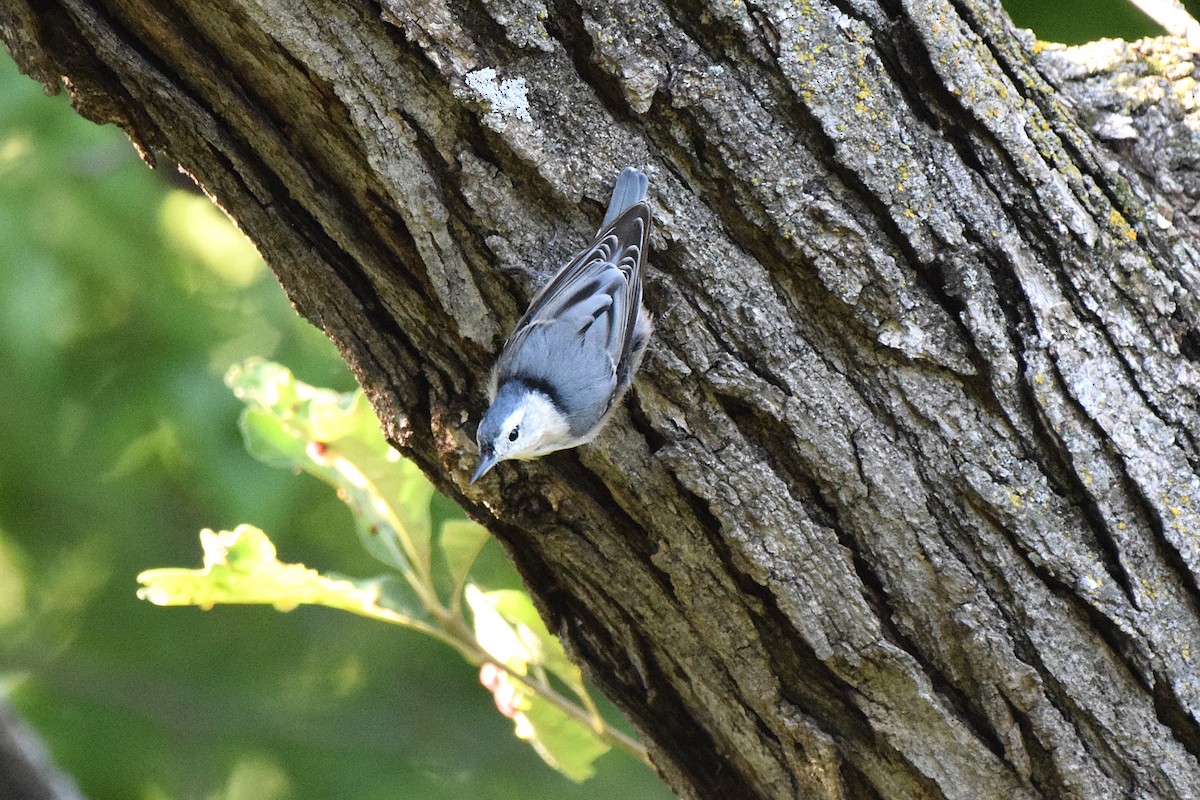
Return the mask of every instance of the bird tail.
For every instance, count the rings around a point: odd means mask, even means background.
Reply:
[[[613,190],[612,197],[600,229],[604,230],[624,212],[632,206],[646,199],[648,187],[648,179],[643,172],[632,167],[626,167],[618,176]]]

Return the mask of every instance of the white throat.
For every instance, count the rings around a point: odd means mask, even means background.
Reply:
[[[518,459],[531,459],[563,448],[563,443],[570,439],[570,429],[567,421],[550,400],[540,392],[532,391],[523,399],[522,407],[509,416],[501,430],[509,430],[519,424],[523,439],[508,457]]]

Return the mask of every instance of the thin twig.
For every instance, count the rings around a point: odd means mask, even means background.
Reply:
[[[645,747],[639,742],[613,726],[597,714],[594,704],[585,696],[589,708],[584,708],[559,692],[546,682],[537,680],[521,674],[498,662],[480,646],[473,633],[460,618],[452,615],[440,606],[428,609],[442,627],[431,626],[382,607],[354,607],[347,605],[336,607],[373,618],[398,624],[431,635],[454,648],[472,665],[477,666],[485,662],[494,663],[533,692],[594,732],[598,737],[649,767],[654,768]]]

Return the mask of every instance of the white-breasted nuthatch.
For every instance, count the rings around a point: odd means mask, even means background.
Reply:
[[[652,216],[647,200],[648,179],[641,171],[627,166],[617,178],[608,209],[593,244],[573,258],[536,295],[502,350],[493,371],[489,388],[490,405],[476,432],[481,457],[472,484],[502,460],[531,459],[586,443],[597,435],[628,388],[642,359],[652,331],[651,317],[642,303],[641,267],[648,248]]]

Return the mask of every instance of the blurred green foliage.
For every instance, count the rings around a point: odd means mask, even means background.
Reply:
[[[1162,35],[1163,31],[1128,0],[1002,0],[1002,5],[1018,26],[1032,29],[1040,40],[1079,44],[1102,38],[1121,38],[1129,40]],[[1199,0],[1183,0],[1183,4],[1194,16],[1200,8]]]
[[[473,668],[442,643],[330,610],[304,607],[284,616],[269,608],[161,609],[136,600],[136,575],[150,566],[197,563],[196,532],[246,522],[271,531],[283,561],[317,564],[348,574],[375,574],[380,566],[358,543],[351,514],[317,479],[269,468],[248,456],[236,425],[241,405],[220,380],[229,365],[256,354],[284,362],[311,383],[348,391],[354,384],[329,342],[296,315],[255,253],[207,199],[145,168],[119,130],[94,126],[75,115],[63,97],[48,98],[5,57],[0,60],[0,447],[0,684],[46,739],[56,760],[94,800],[288,800],[306,798],[589,798],[670,796],[650,771],[620,753],[601,757],[596,778],[579,786],[551,771],[512,731]],[[477,581],[490,588],[516,587],[515,576],[497,547],[489,544],[476,567]]]
[[[146,170],[120,132],[78,119],[62,97],[48,99],[3,56],[0,60],[0,447],[0,683],[46,738],[56,759],[94,800],[291,800],[295,798],[666,798],[667,791],[646,769],[619,754],[602,757],[597,778],[578,786],[546,769],[496,712],[474,669],[443,645],[403,631],[380,635],[377,624],[316,607],[281,615],[267,608],[161,609],[136,601],[133,578],[149,565],[194,563],[196,530],[247,522],[272,531],[284,561],[319,564],[350,574],[370,574],[374,563],[353,538],[349,512],[311,477],[289,475],[256,463],[246,454],[234,424],[240,406],[219,379],[228,366],[254,354],[284,362],[309,382],[348,391],[353,383],[328,341],[295,316],[262,263],[208,201]],[[1077,43],[1105,36],[1135,38],[1160,32],[1125,0],[1005,0],[1015,22],[1047,40]],[[489,544],[478,567],[482,583],[497,588],[516,585],[503,557]]]

